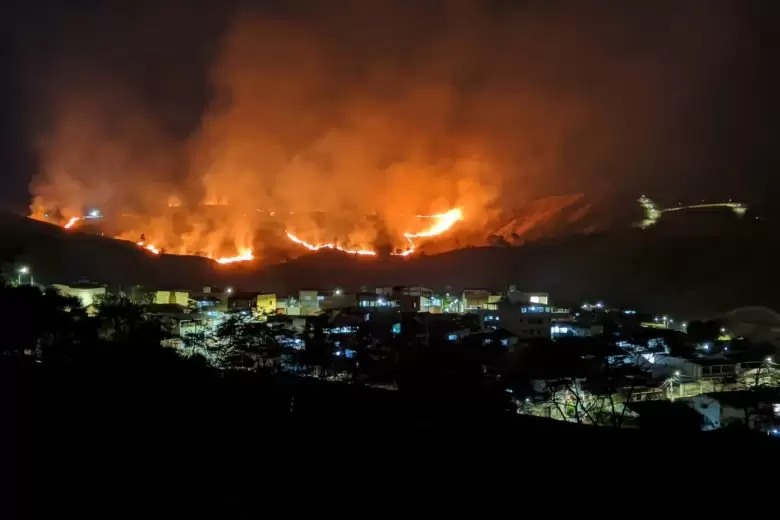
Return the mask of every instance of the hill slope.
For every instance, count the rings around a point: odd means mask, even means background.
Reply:
[[[690,234],[661,224],[646,231],[626,230],[531,242],[519,247],[466,248],[438,255],[401,258],[357,258],[331,251],[315,253],[281,264],[263,266],[259,263],[224,266],[203,258],[148,254],[130,243],[73,232],[30,220],[8,216],[0,218],[0,238],[9,256],[32,267],[37,279],[47,283],[64,282],[85,278],[105,283],[144,284],[169,287],[196,287],[206,284],[222,285],[231,284],[244,288],[282,292],[308,287],[357,289],[362,286],[423,284],[436,289],[456,291],[466,287],[486,287],[500,290],[512,283],[529,290],[548,290],[558,302],[571,304],[587,299],[600,299],[616,305],[623,304],[669,312],[708,313],[748,304],[760,304],[780,308],[780,286],[774,276],[774,260],[766,246],[777,238],[771,230],[756,225],[711,229]]]

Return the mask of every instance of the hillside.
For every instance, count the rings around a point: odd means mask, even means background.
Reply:
[[[8,258],[16,258],[16,264],[29,264],[38,280],[46,283],[65,282],[85,278],[105,283],[144,284],[168,287],[196,287],[206,284],[238,286],[242,288],[283,292],[305,287],[358,289],[362,286],[423,284],[436,289],[456,291],[466,287],[504,288],[511,283],[527,289],[549,291],[558,302],[570,304],[587,299],[600,299],[616,305],[624,304],[668,312],[705,313],[728,309],[739,305],[760,304],[780,308],[780,285],[775,281],[772,256],[767,254],[767,245],[776,238],[770,228],[756,224],[700,229],[689,233],[677,222],[674,226],[661,224],[646,231],[632,229],[530,242],[518,247],[466,248],[438,255],[382,259],[354,257],[331,251],[309,254],[285,263],[270,265],[251,264],[219,265],[204,258],[147,254],[130,243],[74,232],[18,217],[0,217],[0,236]]]

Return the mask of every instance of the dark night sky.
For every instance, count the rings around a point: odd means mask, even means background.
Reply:
[[[594,105],[599,124],[623,126],[611,154],[586,154],[588,165],[578,172],[579,147],[590,147],[592,136],[578,134],[566,139],[559,156],[568,158],[546,173],[577,191],[630,194],[642,191],[677,198],[743,197],[756,202],[778,192],[778,155],[771,146],[777,134],[777,3],[771,0],[611,1],[584,2],[481,1],[478,34],[488,34],[506,19],[519,20],[517,32],[532,31],[541,61],[549,55],[554,67],[535,67],[527,79],[545,87],[553,101],[558,90]],[[216,52],[231,20],[247,6],[276,23],[315,28],[344,56],[345,69],[386,61],[394,66],[414,62],[417,50],[426,48],[427,34],[437,32],[442,13],[467,2],[396,2],[397,7],[371,9],[376,2],[318,2],[210,2],[160,1],[115,2],[32,0],[12,4],[8,23],[10,72],[2,91],[3,102],[1,204],[11,210],[26,207],[30,180],[40,167],[34,144],[35,134],[50,122],[44,107],[61,83],[71,88],[84,78],[99,78],[103,89],[120,85],[152,113],[167,134],[185,138],[195,130],[213,95],[209,79]],[[479,55],[506,61],[502,70],[521,79],[525,71],[512,69],[514,48],[496,47]],[[483,37],[474,35],[467,15],[452,23],[470,36],[457,52],[471,53]],[[485,82],[477,67],[451,80],[463,91]],[[570,32],[576,32],[583,50],[562,57],[555,54]],[[686,87],[675,110],[664,108],[676,102],[677,76]],[[340,11],[354,13],[357,4],[361,13],[342,19]],[[622,99],[621,81],[631,85]],[[611,59],[598,61],[607,47]],[[648,120],[649,129],[636,130]],[[637,111],[648,115],[625,115]]]

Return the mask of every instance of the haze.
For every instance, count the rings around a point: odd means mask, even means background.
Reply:
[[[107,9],[73,21],[45,44],[45,57],[23,67],[34,103],[28,128],[38,167],[31,184],[33,216],[63,220],[99,207],[119,237],[136,241],[140,235],[172,252],[229,255],[251,247],[258,256],[274,256],[278,249],[300,250],[283,237],[288,229],[310,242],[336,241],[349,247],[405,248],[403,233],[417,231],[426,225],[414,216],[461,208],[466,218],[438,241],[438,248],[485,242],[488,230],[508,211],[542,197],[579,195],[633,197],[649,185],[691,183],[706,177],[721,157],[712,154],[719,141],[713,108],[722,95],[721,84],[745,50],[738,2],[410,2],[357,0],[349,2],[297,2],[234,7],[138,7],[119,13]]]

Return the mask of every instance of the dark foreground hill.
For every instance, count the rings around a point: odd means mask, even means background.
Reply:
[[[0,362],[0,389],[6,397],[0,405],[4,425],[0,437],[7,451],[3,466],[8,497],[0,506],[4,518],[49,516],[40,513],[113,509],[165,513],[175,518],[200,518],[214,507],[219,518],[248,517],[293,504],[282,496],[320,508],[388,508],[387,499],[407,509],[420,507],[422,501],[437,501],[437,510],[462,507],[462,497],[452,498],[453,484],[469,488],[467,492],[483,501],[517,503],[516,494],[571,487],[565,495],[593,494],[588,483],[595,482],[599,491],[619,489],[617,481],[634,474],[650,487],[663,485],[674,465],[693,464],[697,471],[731,474],[749,463],[771,466],[778,458],[778,442],[768,437],[749,433],[621,430],[576,425],[552,420],[489,412],[475,402],[454,400],[450,391],[419,395],[296,379],[270,378],[255,374],[217,376],[204,369],[183,364],[169,351],[153,362],[145,354],[144,363],[111,363],[113,356],[83,367],[78,362],[55,366]],[[438,488],[450,497],[439,500]]]
[[[699,314],[722,311],[742,305],[763,305],[780,308],[780,286],[774,273],[775,259],[770,245],[777,237],[771,230],[756,224],[704,227],[688,233],[682,226],[664,227],[663,223],[646,231],[633,229],[548,240],[540,240],[517,247],[466,248],[438,255],[403,258],[358,258],[330,251],[307,255],[285,263],[265,266],[258,263],[223,266],[203,258],[148,254],[130,243],[97,236],[66,232],[59,228],[25,219],[6,217],[0,220],[0,239],[6,250],[6,257],[15,255],[16,262],[31,265],[37,278],[48,283],[72,281],[83,278],[105,283],[143,284],[170,287],[194,288],[204,284],[235,285],[242,288],[283,292],[305,287],[358,289],[363,286],[420,284],[440,290],[485,287],[500,290],[512,283],[523,289],[549,291],[559,303],[571,304],[588,299],[599,299],[614,305],[639,306],[660,311]]]

